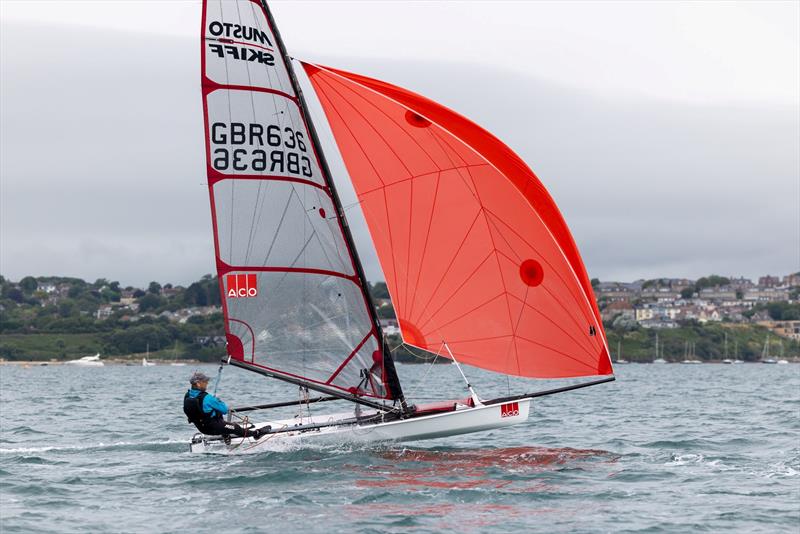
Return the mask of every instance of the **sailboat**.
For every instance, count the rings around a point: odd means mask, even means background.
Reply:
[[[104,366],[104,362],[100,361],[100,352],[92,356],[85,356],[78,359],[68,361],[64,362],[66,365],[70,365],[86,367],[95,367]]]
[[[697,359],[695,353],[695,342],[685,341],[685,349],[684,360],[680,363],[685,364],[700,364],[703,362]]]
[[[770,344],[769,333],[766,334],[764,347],[762,348],[761,363],[768,364],[777,364],[778,361],[770,356]]]
[[[157,365],[153,362],[148,361],[149,355],[149,342],[146,347],[146,355],[142,360],[142,366],[145,367]]]
[[[622,355],[622,349],[621,340],[618,340],[617,349],[617,358],[614,362],[614,364],[626,364],[629,362],[623,358]]]
[[[658,332],[656,332],[655,341],[655,356],[653,362],[657,364],[663,364],[668,362],[663,358],[663,347],[659,348],[659,343]]]
[[[191,451],[253,452],[279,441],[406,441],[450,436],[506,427],[527,421],[533,398],[614,381],[607,340],[586,269],[563,217],[539,179],[513,151],[480,126],[427,98],[385,82],[330,67],[294,60],[288,54],[266,2],[243,0],[203,3],[201,34],[201,79],[206,145],[206,163],[216,260],[227,341],[226,365],[299,386],[299,399],[231,409],[232,414],[330,401],[350,403],[349,411],[254,423],[266,433],[258,441],[249,437],[224,440],[198,434],[191,440]],[[368,284],[315,122],[323,126],[329,153],[337,152],[355,191],[392,298],[403,343],[452,360],[465,379],[467,397],[425,405],[407,399],[368,289]],[[462,371],[462,363],[507,375],[535,378],[603,377],[568,386],[492,399],[482,399]],[[309,97],[322,111],[312,118]]]

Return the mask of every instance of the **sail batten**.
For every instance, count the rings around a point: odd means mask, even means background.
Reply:
[[[461,362],[509,374],[546,378],[612,373],[603,327],[583,263],[562,216],[541,183],[519,157],[488,132],[459,115],[423,97],[384,82],[334,69],[303,63],[325,113],[355,189],[377,251],[396,310],[404,342],[432,351],[445,341]]]

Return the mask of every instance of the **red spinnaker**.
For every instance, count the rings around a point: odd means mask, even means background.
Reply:
[[[503,373],[538,378],[574,377],[612,374],[605,334],[587,273],[574,241],[556,205],[537,177],[513,151],[484,129],[460,115],[424,97],[385,82],[334,69],[305,63],[304,67],[324,109],[365,215],[390,291],[405,343],[441,353],[444,341],[460,362]]]

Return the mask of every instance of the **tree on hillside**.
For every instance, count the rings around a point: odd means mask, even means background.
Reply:
[[[693,287],[688,287],[681,290],[681,298],[685,299],[689,299],[693,296],[695,288]]]
[[[25,294],[29,295],[33,293],[38,287],[38,282],[34,277],[30,276],[26,276],[19,282],[19,286]]]
[[[19,304],[21,304],[25,299],[24,295],[20,289],[12,287],[8,287],[3,296]]]
[[[65,318],[71,316],[76,310],[76,305],[74,301],[66,299],[59,303],[58,308],[58,312],[60,316]]]
[[[778,321],[800,320],[800,304],[791,304],[787,302],[772,302],[767,305],[767,311],[772,319]]]
[[[140,289],[135,289],[133,293],[133,297],[138,299],[139,298],[143,297],[146,293]]]
[[[384,299],[389,299],[390,297],[387,286],[385,282],[378,282],[371,284],[370,291],[373,298]]]
[[[395,319],[396,315],[394,309],[391,305],[388,305],[377,308],[377,314],[379,318],[384,319]]]
[[[157,309],[163,305],[163,300],[160,296],[150,293],[149,293],[142,297],[138,300],[139,306],[139,311],[144,312]]]
[[[157,282],[155,281],[151,281],[148,287],[148,292],[152,294],[159,294],[162,286]]]
[[[716,275],[712,275],[698,279],[696,283],[696,290],[699,291],[705,288],[721,286],[731,283],[729,278]]]
[[[190,306],[209,306],[209,296],[208,291],[204,284],[200,282],[194,282],[184,291],[183,298],[185,305]]]

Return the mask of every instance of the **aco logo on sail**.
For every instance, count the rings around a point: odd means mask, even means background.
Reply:
[[[255,274],[227,274],[226,294],[228,298],[250,298],[258,296],[257,275]]]

